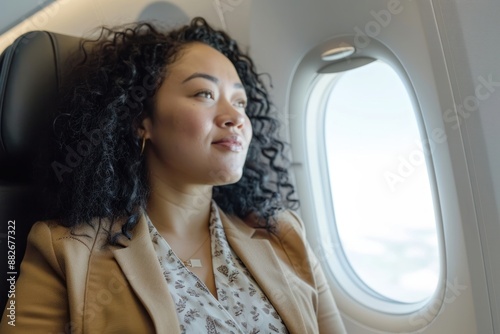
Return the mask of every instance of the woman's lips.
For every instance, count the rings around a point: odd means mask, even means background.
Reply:
[[[243,146],[241,141],[239,137],[237,136],[229,136],[213,142],[213,144],[221,148],[234,152],[239,152],[243,150]]]

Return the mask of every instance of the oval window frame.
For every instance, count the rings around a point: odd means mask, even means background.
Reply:
[[[295,173],[299,175],[296,179],[298,189],[309,189],[309,193],[317,195],[306,205],[302,204],[302,210],[307,212],[307,217],[314,217],[315,224],[305,224],[309,238],[315,241],[313,249],[322,263],[326,275],[342,313],[350,321],[359,322],[374,329],[399,332],[420,330],[428,325],[437,314],[443,303],[446,283],[446,261],[440,203],[432,157],[427,162],[436,220],[440,266],[438,284],[433,295],[426,300],[415,303],[402,303],[394,301],[376,293],[358,281],[356,275],[350,275],[348,270],[349,266],[346,259],[337,233],[331,233],[317,222],[334,216],[331,198],[331,189],[321,185],[327,172],[326,157],[321,158],[321,150],[324,150],[324,140],[320,140],[318,123],[321,119],[321,113],[309,111],[325,109],[320,107],[326,103],[328,87],[332,82],[321,82],[321,73],[335,72],[335,68],[350,69],[340,61],[328,65],[320,59],[322,53],[339,45],[355,45],[353,36],[344,35],[330,39],[310,50],[297,64],[289,90],[290,125],[292,142],[292,155],[299,158],[294,165]],[[424,125],[424,121],[414,89],[404,68],[397,58],[385,45],[374,39],[370,39],[369,46],[357,51],[352,57],[371,58],[381,60],[393,68],[400,77],[407,90],[413,105],[422,140],[426,141],[428,136]],[[326,265],[325,258],[335,257],[334,266]],[[314,92],[323,91],[323,97],[313,97]],[[426,315],[426,321],[416,321],[422,314]]]

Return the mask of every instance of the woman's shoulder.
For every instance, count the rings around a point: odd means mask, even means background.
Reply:
[[[287,240],[300,241],[301,244],[305,243],[306,238],[304,225],[300,217],[294,211],[288,210],[281,210],[271,217],[270,228],[265,228],[265,223],[256,215],[250,215],[243,219],[232,216],[230,216],[233,223],[240,221],[242,223],[235,223],[242,230],[248,230],[247,233],[252,236],[258,235],[265,238],[265,234],[270,239],[277,239],[281,241]]]
[[[291,210],[283,210],[278,213],[275,217],[276,227],[276,232],[277,236],[283,238],[291,234],[299,236],[301,238],[305,238],[305,229],[304,224],[302,220],[297,213]]]
[[[71,227],[63,226],[58,220],[48,220],[46,221],[37,221],[32,227],[28,237],[28,245],[32,245],[39,249],[56,249],[70,247],[76,250],[82,247],[90,252],[97,245],[104,245],[107,240],[107,231],[109,231],[109,221],[105,220],[95,220],[89,223],[83,223]]]

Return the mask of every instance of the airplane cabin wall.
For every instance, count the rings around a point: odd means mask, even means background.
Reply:
[[[450,76],[460,121],[464,147],[471,173],[471,179],[477,218],[477,225],[481,238],[481,243],[488,287],[488,296],[484,296],[490,303],[492,320],[495,332],[500,332],[500,263],[497,258],[500,253],[500,244],[497,239],[500,234],[500,164],[499,126],[500,122],[500,68],[497,63],[500,52],[500,28],[498,24],[498,18],[500,14],[500,3],[496,1],[434,1],[443,37],[443,44],[450,71]]]
[[[495,172],[500,154],[496,140],[498,136],[498,87],[494,86],[488,99],[481,102],[474,114],[465,119],[457,111],[467,96],[474,96],[479,75],[488,80],[490,73],[495,83],[500,79],[493,60],[498,57],[498,31],[491,29],[497,25],[498,4],[493,2],[441,1],[409,1],[400,1],[403,11],[393,16],[374,38],[386,45],[400,61],[405,68],[417,95],[428,133],[437,128],[444,128],[448,140],[435,151],[434,158],[443,222],[446,275],[442,280],[444,297],[437,316],[421,330],[426,333],[494,333],[493,322],[499,320],[498,307],[498,261],[494,262],[493,255],[499,253],[494,239],[500,235],[498,213],[498,177]],[[273,93],[274,101],[290,130],[287,134],[295,148],[305,143],[294,139],[301,129],[302,115],[305,111],[290,104],[300,92],[290,90],[295,72],[303,56],[310,50],[329,38],[346,34],[356,34],[356,28],[363,29],[368,22],[377,21],[373,13],[386,9],[392,1],[294,1],[254,1],[252,8],[251,37],[252,55],[262,70],[271,74],[274,85]],[[352,306],[349,296],[331,278],[349,333],[371,333],[387,331],[387,322],[395,320]],[[315,214],[303,156],[295,153],[293,160],[299,194],[302,202],[302,216],[306,222],[314,222]],[[308,232],[310,240],[319,240],[316,229],[309,225]],[[453,283],[464,288],[455,295]],[[456,129],[453,125],[461,118],[464,125]],[[445,120],[443,113],[449,109],[453,110]],[[425,312],[434,312],[431,307],[421,314],[427,320]]]

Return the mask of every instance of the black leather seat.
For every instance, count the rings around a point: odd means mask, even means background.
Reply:
[[[27,234],[34,222],[45,218],[48,199],[44,191],[45,187],[44,182],[52,171],[50,165],[52,161],[52,125],[55,115],[54,101],[63,81],[63,74],[67,69],[69,56],[78,46],[79,38],[41,31],[36,31],[22,35],[0,55],[0,208],[0,308],[2,312],[10,289],[7,279],[13,275],[18,276],[20,265],[25,251]],[[15,266],[11,268],[8,261],[9,251],[15,251]]]

